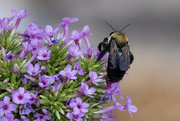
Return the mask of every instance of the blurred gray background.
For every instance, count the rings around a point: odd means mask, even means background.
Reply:
[[[120,86],[124,99],[128,96],[132,97],[133,104],[138,107],[138,112],[134,114],[131,119],[127,111],[123,112],[113,111],[114,115],[118,121],[180,121],[179,112],[180,114],[180,63],[180,46],[180,0],[1,0],[0,7],[0,17],[12,17],[11,9],[18,11],[24,7],[31,15],[22,20],[19,30],[24,31],[28,26],[30,22],[34,22],[43,28],[48,24],[55,27],[62,22],[62,17],[75,17],[79,18],[79,21],[70,25],[70,31],[76,29],[80,31],[85,25],[89,25],[93,34],[94,35],[88,37],[94,48],[97,48],[97,44],[103,40],[103,38],[108,36],[112,29],[103,22],[105,21],[109,22],[116,30],[119,30],[129,23],[132,25],[124,30],[129,39],[131,46],[131,50],[135,56],[135,60],[124,79],[120,82]],[[121,103],[125,105],[125,100]]]

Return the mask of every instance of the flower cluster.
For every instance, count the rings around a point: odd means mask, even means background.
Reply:
[[[137,110],[136,106],[132,105],[132,101],[128,95],[124,106],[117,102],[115,96],[119,96],[123,101],[123,98],[119,88],[119,83],[112,83],[108,81],[106,74],[106,64],[107,56],[105,55],[100,62],[95,61],[100,51],[93,48],[88,40],[88,36],[92,34],[88,25],[84,26],[81,31],[75,30],[69,36],[69,28],[70,24],[78,21],[78,18],[71,18],[67,17],[63,18],[61,23],[55,29],[50,25],[48,25],[44,28],[39,27],[36,23],[31,23],[25,32],[21,33],[17,31],[19,25],[21,20],[29,15],[25,9],[18,11],[12,10],[13,17],[0,19],[0,65],[0,121],[44,121],[48,120],[53,121],[63,120],[61,121],[72,120],[82,121],[85,120],[98,120],[102,119],[104,121],[111,120],[115,120],[112,114],[112,110],[124,111],[125,110],[129,111],[131,118],[132,116],[132,112],[136,112]],[[107,103],[107,100],[113,100],[114,106],[106,107],[101,104]],[[84,39],[87,48],[80,46]],[[58,33],[58,37],[54,36]]]

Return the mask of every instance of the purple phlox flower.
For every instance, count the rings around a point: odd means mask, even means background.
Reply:
[[[47,53],[47,47],[45,46],[41,48],[40,47],[38,54],[37,59],[42,60],[49,60],[50,58],[51,52],[53,51],[49,50]]]
[[[34,76],[40,73],[41,72],[39,63],[36,63],[33,68],[33,65],[30,63],[29,62],[27,69],[28,70],[26,70],[29,75]]]
[[[52,118],[50,116],[37,113],[36,114],[35,112],[34,117],[38,118],[37,119],[33,121],[43,121],[50,120]]]
[[[89,104],[85,102],[82,102],[82,99],[80,97],[76,97],[75,101],[70,103],[71,104],[69,104],[71,108],[73,108],[74,115],[75,114],[80,114],[80,112],[87,113],[88,111],[88,109],[87,109],[89,106]]]
[[[9,25],[9,19],[8,18],[5,18],[1,20],[0,18],[0,33],[1,35],[4,31],[5,30],[12,30],[13,28],[13,26],[11,25]]]
[[[92,83],[95,83],[93,84],[98,85],[98,83],[96,83],[104,80],[99,78],[101,77],[98,77],[97,73],[96,72],[92,72],[90,69],[89,74],[90,79],[87,83],[88,85]]]
[[[85,41],[87,48],[91,47],[91,46],[87,37],[88,36],[93,34],[94,33],[90,33],[90,28],[87,24],[85,27],[84,25],[82,32],[81,30],[80,35]]]
[[[5,116],[0,117],[0,121],[20,121],[18,119],[14,119],[14,115],[11,113],[7,113],[5,118]]]
[[[6,54],[5,59],[6,61],[10,60],[12,62],[14,59],[15,55],[12,55],[11,50],[10,52]]]
[[[80,114],[76,114],[73,112],[70,113],[67,113],[66,116],[68,119],[74,119],[76,121],[83,121],[83,118],[82,117],[86,114],[82,112]]]
[[[42,75],[42,78],[41,75],[39,75],[39,85],[41,88],[48,87],[52,84],[54,83],[55,79],[55,77],[54,76],[50,76]]]
[[[27,11],[24,9],[22,9],[18,12],[16,12],[16,11],[12,9],[11,11],[13,15],[17,18],[21,19],[27,17],[28,15],[27,16]],[[30,14],[29,13],[29,15],[30,15]]]
[[[78,30],[73,30],[71,34],[72,35],[68,37],[72,40],[77,40],[81,38],[81,36],[79,34]]]
[[[57,27],[54,31],[51,25],[46,25],[46,27],[44,29],[45,33],[51,38],[53,37],[53,35],[57,33],[60,29],[60,27]]]
[[[72,31],[71,36],[69,36],[69,39],[72,40],[67,44],[70,45],[72,43],[73,39],[76,45],[78,45],[79,47],[80,48],[81,45],[82,39],[80,39],[81,37],[79,33],[78,30],[74,30]],[[79,39],[80,39],[80,40]]]
[[[115,121],[117,120],[113,117],[112,110],[107,112],[109,113],[108,114],[104,114],[100,116],[100,119],[102,119],[102,121]]]
[[[28,28],[25,32],[25,34],[30,35],[31,38],[36,38],[41,39],[45,38],[45,34],[44,30],[37,25],[37,24],[32,22],[32,24],[31,22]]]
[[[91,46],[87,49],[87,57],[90,58],[91,58],[91,57],[94,52],[94,58],[96,58],[98,54],[98,51]]]
[[[42,46],[46,44],[45,43],[43,40],[39,39],[35,38],[37,39],[32,39],[30,43],[32,47],[34,50],[35,51],[32,51],[33,54],[29,61],[26,63],[24,67],[26,68],[28,65],[30,63],[37,57],[38,53],[42,52],[43,49],[45,51],[46,49],[46,54],[44,51],[45,56],[44,54],[45,57],[46,55],[47,54],[47,55],[51,53],[51,50],[48,51],[50,53],[47,53],[47,49],[45,46]],[[48,55],[47,58],[43,58],[45,59],[50,58]],[[41,59],[43,59],[42,57]],[[41,47],[43,48],[40,48]]]
[[[31,106],[31,104],[23,104],[25,105],[21,105],[20,108],[22,110],[19,111],[20,115],[28,115],[32,112],[33,114],[35,111]]]
[[[30,100],[29,104],[32,104],[38,101],[39,100],[38,97],[38,92],[36,90],[35,94],[31,93],[30,96]]]
[[[11,111],[15,111],[17,109],[17,105],[13,104],[9,104],[10,102],[10,98],[7,96],[5,96],[3,100],[4,101],[0,101],[0,116],[3,116],[4,114],[7,115],[7,113],[11,113]]]
[[[43,71],[47,71],[47,68],[44,66],[43,65],[40,69]]]
[[[42,109],[43,114],[47,115],[48,114],[48,110],[44,109]]]
[[[69,98],[66,102],[66,108],[70,108],[70,104],[73,102],[76,102],[76,98],[75,97],[73,98]]]
[[[38,48],[40,48],[46,45],[46,42],[44,40],[36,38],[32,39],[30,39],[30,46],[35,50]]]
[[[12,99],[14,103],[19,104],[24,104],[28,103],[30,98],[32,98],[30,96],[30,92],[29,91],[25,91],[24,87],[19,87],[18,89],[12,92]]]
[[[24,121],[29,121],[29,119],[24,116],[21,116],[21,119]]]
[[[79,62],[75,62],[75,64],[73,68],[73,69],[79,71],[77,73],[80,75],[84,75],[83,69],[82,69],[78,63]]]
[[[10,22],[16,17],[13,16],[9,18],[6,17],[2,19],[5,20],[3,19],[7,19],[9,23]]]
[[[13,66],[13,73],[17,73],[17,67],[16,66],[17,64]]]
[[[132,101],[130,97],[128,96],[127,95],[126,102],[126,106],[125,104],[124,109],[127,109],[131,117],[132,117],[132,112],[135,113],[136,113],[138,109],[137,108],[135,105],[131,105],[132,103]]]
[[[15,24],[15,29],[17,29],[21,20],[22,19],[28,16],[27,13],[28,12],[24,9],[22,9],[18,12],[16,12],[16,11],[12,9],[11,12],[17,19],[17,20]]]
[[[65,69],[66,70],[62,70],[58,73],[65,77],[65,80],[64,78],[63,83],[65,83],[70,79],[74,80],[78,78],[75,76],[77,74],[77,70],[72,70],[72,68],[70,64],[68,64]]]
[[[79,92],[85,94],[85,95],[90,97],[93,98],[92,93],[93,95],[96,90],[96,88],[92,87],[93,88],[89,88],[89,86],[85,83],[81,82],[81,86],[79,91],[81,91]]]
[[[79,56],[83,55],[83,53],[78,46],[79,45],[71,45],[73,44],[69,45],[68,50],[69,54],[73,57],[81,57]]]
[[[99,111],[93,113],[103,113],[108,112],[112,110],[116,110],[123,111],[124,110],[124,106],[123,106],[119,103],[115,101],[114,103],[115,104],[111,106]]]
[[[78,21],[78,18],[76,18],[64,17],[62,20],[64,21],[57,26],[59,26],[63,28],[64,28],[64,30],[61,34],[61,38],[64,40],[68,35],[68,28],[70,23],[74,23],[74,22]]]
[[[50,86],[52,87],[52,91],[54,92],[58,91],[62,84],[62,82],[60,81],[57,82],[56,83],[55,81],[54,86]]]
[[[117,96],[118,95],[121,99],[123,102],[123,97],[120,91],[119,82],[110,82],[107,77],[105,77],[107,86],[106,91],[106,93],[110,95]]]

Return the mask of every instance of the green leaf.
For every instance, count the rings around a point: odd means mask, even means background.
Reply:
[[[61,119],[60,116],[59,112],[57,110],[55,111],[56,117],[60,120]]]

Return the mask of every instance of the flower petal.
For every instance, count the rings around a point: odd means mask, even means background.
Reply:
[[[7,96],[5,96],[3,101],[4,101],[5,104],[9,104],[10,100],[11,99]]]

